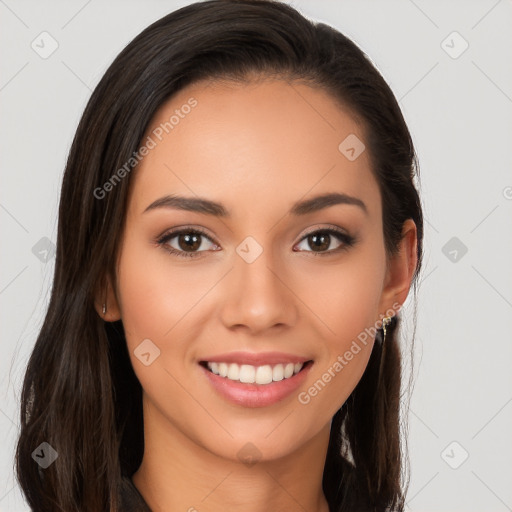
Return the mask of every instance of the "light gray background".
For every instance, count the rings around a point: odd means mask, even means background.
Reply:
[[[414,375],[415,383],[411,401],[409,444],[411,459],[411,481],[407,501],[410,511],[512,511],[512,387],[511,383],[512,253],[512,180],[510,147],[512,140],[512,6],[510,0],[452,1],[426,1],[296,0],[292,3],[308,16],[331,24],[353,39],[368,53],[396,93],[414,139],[421,163],[421,190],[426,220],[425,258],[419,297]],[[0,512],[28,511],[13,477],[13,451],[18,429],[18,402],[24,368],[42,321],[49,296],[54,260],[48,240],[56,241],[58,198],[65,160],[79,119],[92,90],[112,60],[134,36],[155,20],[189,1],[30,1],[0,0],[0,127],[1,161],[0,218],[2,238],[2,264],[0,268],[1,339],[0,376],[0,435],[3,441],[0,448]],[[46,31],[59,43],[56,51],[45,60],[30,47],[33,41],[42,48],[40,33]],[[412,304],[409,299],[404,314],[409,315],[403,340],[411,330]],[[460,56],[465,40],[470,46]]]

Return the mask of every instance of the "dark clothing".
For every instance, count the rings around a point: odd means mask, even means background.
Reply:
[[[132,478],[124,477],[122,478],[121,499],[121,512],[151,512],[151,510],[140,493],[133,483],[131,479]]]

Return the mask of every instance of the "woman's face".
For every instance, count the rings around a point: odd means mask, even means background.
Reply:
[[[156,432],[171,432],[214,454],[233,459],[250,456],[268,460],[291,453],[328,431],[331,419],[356,386],[365,369],[372,349],[376,322],[408,293],[403,286],[398,296],[391,269],[386,266],[379,187],[371,171],[361,126],[324,92],[304,85],[271,80],[248,84],[198,83],[183,90],[159,110],[142,142],[148,150],[134,173],[118,264],[116,299],[109,302],[109,314],[122,318],[132,364],[144,391],[146,420]],[[337,198],[317,199],[335,193]]]

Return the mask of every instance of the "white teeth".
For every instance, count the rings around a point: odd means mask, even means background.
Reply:
[[[229,365],[227,377],[231,380],[239,380],[239,378],[240,368],[238,364],[233,363]]]
[[[257,368],[255,376],[255,382],[258,384],[267,384],[272,382],[273,378],[273,371],[271,366],[269,365],[264,365],[266,366],[261,366]]]
[[[284,368],[282,364],[277,364],[273,369],[273,381],[279,381],[283,380],[284,376]]]
[[[239,365],[235,363],[226,363],[208,362],[206,366],[215,374],[228,379],[245,383],[268,384],[272,382],[277,382],[291,377],[299,372],[303,368],[303,363],[296,363],[278,364],[273,366],[269,365],[260,366],[246,365]]]
[[[225,363],[219,363],[218,365],[219,371],[219,375],[222,377],[226,377],[228,373],[228,365]]]
[[[241,365],[239,374],[239,378],[240,382],[245,383],[253,383],[255,382],[255,378],[256,370],[254,366],[246,365]]]

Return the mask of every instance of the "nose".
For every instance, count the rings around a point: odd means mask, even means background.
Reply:
[[[234,266],[225,279],[223,285],[223,302],[221,306],[221,320],[228,329],[244,329],[254,334],[273,328],[279,328],[290,327],[296,324],[298,317],[298,306],[300,302],[293,292],[293,285],[290,281],[289,273],[285,271],[283,264],[273,262],[270,250],[264,250],[256,260],[249,263],[236,254]]]

